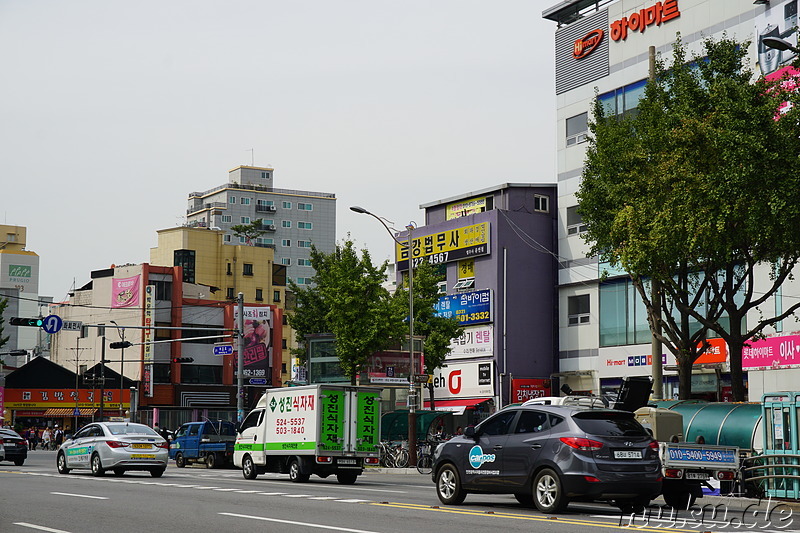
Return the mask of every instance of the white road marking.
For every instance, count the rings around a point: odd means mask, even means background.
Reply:
[[[106,500],[110,498],[97,496],[78,494],[70,493],[54,492],[50,492],[50,494],[57,495],[76,497],[91,499]]]
[[[377,532],[347,528],[346,528],[315,523],[309,523],[271,518],[222,512],[224,513],[219,513],[220,515],[250,519],[284,524],[304,526],[319,529],[323,529],[353,533],[375,533]]]
[[[215,487],[197,486],[199,487],[195,487],[199,490],[215,490],[219,488],[220,487]]]
[[[66,531],[58,529],[50,528],[43,526],[21,522],[19,523],[14,523],[14,525],[20,526],[47,532],[54,533],[70,533]]]
[[[370,501],[371,500],[353,499],[337,499],[334,501],[344,503],[365,503]]]
[[[308,498],[311,500],[334,500],[338,499],[336,497],[324,496],[320,496],[318,497],[314,497]]]
[[[226,492],[231,492],[239,490],[240,489],[232,488],[216,488],[215,491]]]
[[[253,490],[237,490],[237,493],[244,494],[249,494],[258,493],[261,491]]]
[[[276,492],[259,492],[256,494],[263,495],[271,496],[274,495],[284,495],[288,493]]]
[[[286,494],[283,496],[290,498],[306,498],[311,496],[312,495],[304,494]]]

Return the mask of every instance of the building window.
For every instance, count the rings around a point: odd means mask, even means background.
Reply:
[[[286,363],[281,363],[281,372],[282,374],[286,374],[287,372],[287,368]]]
[[[261,225],[262,227],[269,226],[274,226],[274,219],[261,219]]]
[[[229,204],[235,204],[236,202],[236,197],[234,196],[230,196],[229,199]]]
[[[289,247],[291,246],[291,242],[290,239],[283,239],[282,242],[282,246],[285,247]]]
[[[253,264],[245,263],[243,263],[243,275],[246,276],[253,276]]]
[[[231,241],[231,236],[230,234],[226,234],[222,237],[224,237],[224,242],[226,242],[230,243]]]
[[[309,222],[298,222],[298,228],[301,229],[308,230],[312,230],[313,228],[313,223]]]
[[[260,237],[256,239],[257,244],[269,245],[273,245],[274,243],[274,239],[272,238],[260,238]]]
[[[238,239],[240,244],[246,244],[246,237],[242,236],[239,236]]]
[[[226,274],[229,276],[233,275],[232,274],[232,268],[231,263],[227,263],[226,268]]]
[[[167,281],[159,280],[152,283],[155,285],[155,299],[158,301],[172,301],[172,281]],[[185,273],[186,271],[184,269],[184,282],[186,277]],[[186,281],[190,283],[194,283],[194,281]],[[193,280],[193,273],[192,278]]]
[[[311,261],[308,259],[300,258],[298,259],[297,260],[297,265],[300,266],[311,266]]]
[[[232,216],[230,215],[222,215],[221,220],[224,223],[231,223],[232,221]]]
[[[281,300],[281,295],[280,291],[277,291],[277,290],[273,292],[273,302],[280,302]]]
[[[251,201],[251,198],[247,198],[243,197],[241,199],[241,205],[250,205]]]
[[[606,117],[621,115],[625,116],[635,114],[639,102],[644,96],[646,80],[639,81],[600,95],[598,97],[599,102],[603,105]]]
[[[568,297],[568,323],[570,326],[587,324],[590,322],[590,295],[587,294]]]
[[[250,224],[251,222],[251,221],[250,217],[244,216],[242,216],[241,218],[240,216],[241,224]]]
[[[286,349],[287,347],[287,339],[283,338],[282,339],[282,349]]]
[[[303,277],[298,277],[296,281],[297,285],[307,285],[311,283],[311,278]]]
[[[269,179],[270,177],[270,176],[269,172],[261,172],[261,178],[264,179]]]
[[[283,265],[290,266],[291,264],[291,258],[281,258],[281,264]]]
[[[533,199],[534,201],[534,211],[548,213],[549,211],[549,197],[544,195],[539,195],[535,194]]]
[[[263,301],[263,290],[259,288],[258,288],[256,289],[255,290],[255,300],[258,301]]]
[[[299,241],[298,242],[298,246],[302,248],[311,248],[312,244],[312,242],[310,241],[305,241],[301,240]]]
[[[313,205],[309,203],[298,203],[297,205],[297,209],[299,210],[312,211],[313,209]]]
[[[189,283],[195,283],[196,252],[193,250],[182,249],[173,251],[173,262],[174,266],[179,266],[183,268],[183,281]],[[163,299],[169,300],[171,296]]]
[[[234,293],[234,289],[233,287],[229,287],[226,291],[226,298],[231,300],[235,298]]]
[[[578,211],[578,206],[567,207],[567,231],[568,235],[575,235],[583,233],[587,231],[587,225],[582,222],[582,217]]]
[[[566,145],[570,146],[582,143],[586,141],[588,132],[588,113],[586,112],[566,119]]]
[[[282,223],[282,227],[285,228],[291,228],[292,226],[292,222],[287,220],[283,220]]]
[[[292,203],[288,201],[283,201],[282,203],[282,207],[285,209],[291,209],[292,207]]]

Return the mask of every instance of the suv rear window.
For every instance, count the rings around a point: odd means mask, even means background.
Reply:
[[[633,437],[642,436],[650,436],[643,426],[634,419],[633,414],[625,413],[593,412],[589,411],[575,414],[573,418],[577,425],[587,434],[601,436],[629,436]]]

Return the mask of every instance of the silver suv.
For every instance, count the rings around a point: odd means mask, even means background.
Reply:
[[[630,412],[577,406],[531,405],[502,410],[475,427],[468,427],[463,436],[456,437],[439,446],[435,452],[432,474],[438,496],[443,504],[461,504],[468,493],[510,493],[523,505],[534,504],[541,512],[550,513],[564,510],[570,501],[607,500],[627,512],[640,510],[661,493],[662,481],[657,443]]]

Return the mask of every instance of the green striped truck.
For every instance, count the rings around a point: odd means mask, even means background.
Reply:
[[[340,484],[353,484],[366,465],[377,465],[379,461],[380,415],[380,388],[331,385],[309,385],[296,387],[270,389],[265,392],[254,409],[246,416],[238,428],[234,451],[234,465],[242,469],[245,479],[255,479],[259,473],[287,473],[293,482],[306,482],[312,474],[325,478],[334,474]]]

